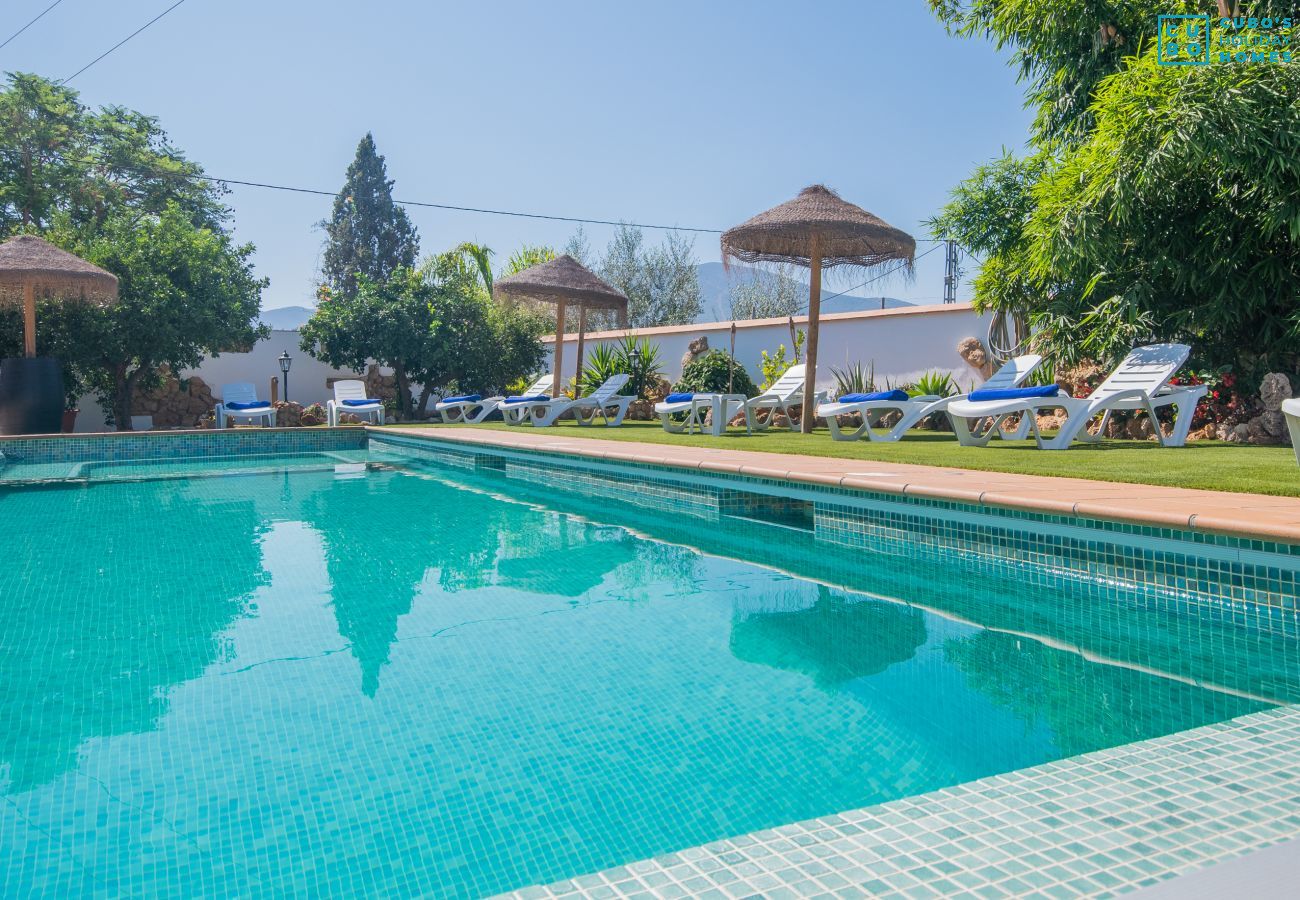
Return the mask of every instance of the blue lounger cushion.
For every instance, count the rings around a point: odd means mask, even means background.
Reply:
[[[1060,393],[1060,388],[1054,384],[1049,385],[1017,388],[977,390],[971,392],[967,399],[974,402],[1057,397]]]
[[[537,395],[515,396],[506,398],[505,404],[530,403],[537,403],[546,402],[552,399],[549,395]]]
[[[365,399],[345,399],[341,401],[343,405],[353,407],[374,405],[383,403],[380,400],[372,398],[367,398]]]
[[[243,402],[231,401],[223,404],[226,409],[240,411],[270,409],[270,403],[260,401],[250,402]]]
[[[440,402],[447,403],[479,403],[482,399],[481,395],[477,394],[446,397]]]
[[[877,401],[885,401],[904,402],[908,400],[909,396],[904,390],[896,390],[846,394],[838,398],[839,403],[853,403]]]
[[[664,398],[664,402],[671,404],[689,402],[694,399],[694,393],[686,392],[680,392],[678,393],[671,393]]]

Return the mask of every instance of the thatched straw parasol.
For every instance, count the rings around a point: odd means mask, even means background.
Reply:
[[[845,265],[872,268],[900,260],[910,267],[915,254],[915,242],[912,237],[861,208],[843,200],[833,191],[822,185],[812,185],[802,190],[797,197],[724,232],[721,243],[724,262],[733,259],[746,263],[782,262],[808,266],[811,272],[805,383],[801,431],[811,432],[815,414],[814,406],[822,268]]]
[[[565,329],[566,305],[576,303],[579,307],[579,325],[576,372],[581,377],[584,350],[586,313],[589,308],[617,310],[621,326],[625,326],[628,303],[626,296],[605,282],[572,257],[565,254],[494,282],[493,294],[557,304],[557,319],[552,396],[559,396],[562,384],[561,375]]]
[[[26,358],[35,357],[35,306],[37,296],[72,297],[92,301],[107,302],[117,298],[118,281],[115,276],[35,236],[21,235],[0,244],[0,301],[21,302],[24,310],[24,346]]]

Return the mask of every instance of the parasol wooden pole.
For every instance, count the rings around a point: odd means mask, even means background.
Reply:
[[[577,381],[577,390],[578,396],[582,396],[582,375],[584,359],[585,341],[585,333],[587,310],[586,304],[581,304],[579,310],[579,326],[576,351],[576,366],[575,370]]]
[[[28,281],[24,286],[24,349],[26,358],[32,358],[36,356],[36,320],[35,287],[34,282]]]
[[[561,395],[563,354],[565,331],[565,314],[566,306],[565,301],[561,299],[557,305],[557,317],[554,356],[552,398],[557,398]]]
[[[730,327],[729,377],[728,390],[729,394],[734,393],[734,359],[736,331],[736,324],[733,320]]]
[[[822,260],[818,237],[815,233],[812,238],[810,258],[810,297],[808,313],[808,327],[806,349],[806,368],[801,420],[801,431],[806,434],[812,432],[815,418],[816,374],[820,305]]]

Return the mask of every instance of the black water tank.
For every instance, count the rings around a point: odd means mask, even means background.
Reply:
[[[50,357],[10,358],[0,360],[0,435],[60,433],[65,400],[61,365],[57,359]]]

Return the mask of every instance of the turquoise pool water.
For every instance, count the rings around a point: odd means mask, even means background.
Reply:
[[[796,522],[710,521],[553,490],[540,481],[417,463],[389,453],[351,454],[213,465],[241,477],[210,477],[162,463],[99,467],[104,483],[0,488],[0,852],[0,895],[479,895],[546,882],[710,841],[1237,716],[1300,697],[1296,638],[1207,621],[1190,630],[1178,614],[1125,585],[1063,585],[1052,591],[967,560],[945,564],[828,546]]]

